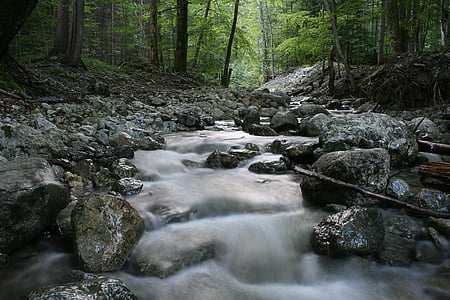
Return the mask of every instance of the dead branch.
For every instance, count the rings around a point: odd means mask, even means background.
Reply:
[[[18,99],[22,99],[21,97],[17,95],[6,91],[2,89],[0,89],[0,93],[13,98]]]
[[[419,147],[419,151],[437,154],[446,155],[450,155],[450,145],[446,144],[436,143],[423,140],[417,140],[418,145]]]
[[[404,208],[408,211],[422,215],[433,216],[433,217],[450,219],[450,212],[446,212],[436,211],[424,208],[419,207],[409,203],[387,196],[375,193],[355,185],[333,178],[323,175],[323,174],[308,170],[295,166],[294,171],[300,174],[312,177],[335,184],[339,186],[353,190],[363,195],[371,198],[376,199],[393,206]]]

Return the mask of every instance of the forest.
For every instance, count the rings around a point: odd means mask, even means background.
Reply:
[[[298,67],[329,61],[338,61],[352,65],[382,65],[387,58],[404,53],[418,53],[448,49],[449,39],[449,9],[447,0],[316,0],[312,1],[292,0],[175,0],[162,1],[154,0],[29,0],[17,5],[15,0],[5,4],[1,18],[3,24],[0,33],[9,39],[2,38],[2,48],[9,44],[9,54],[25,66],[43,58],[60,57],[67,65],[82,66],[84,62],[99,62],[117,66],[132,62],[149,63],[160,68],[200,74],[210,81],[227,86],[258,86],[282,72],[290,71]],[[24,25],[11,25],[10,18],[22,23],[31,12]]]

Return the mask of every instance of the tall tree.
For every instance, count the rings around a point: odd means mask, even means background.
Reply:
[[[263,54],[263,74],[264,82],[268,81],[270,76],[268,62],[269,62],[268,51],[268,46],[266,36],[266,28],[265,24],[264,5],[262,1],[258,1],[259,10],[260,18],[261,34],[261,38]]]
[[[406,38],[407,37],[402,23],[403,19],[401,16],[401,5],[398,0],[385,0],[386,15],[387,29],[389,36],[391,55],[393,57],[405,52],[407,51]]]
[[[378,43],[377,60],[377,64],[380,65],[384,64],[384,54],[385,42],[386,26],[386,22],[385,5],[385,1],[387,0],[382,0],[381,4],[383,9],[380,15],[379,22],[380,22],[380,26],[378,36]]]
[[[445,47],[448,46],[449,32],[449,27],[450,29],[449,22],[449,0],[441,0],[441,45]]]
[[[64,55],[68,49],[69,37],[69,24],[70,26],[69,10],[70,0],[59,0],[57,7],[57,21],[55,41],[54,45],[53,54],[58,55]]]
[[[238,15],[239,7],[239,0],[235,0],[234,11],[233,21],[232,25],[228,42],[226,54],[224,67],[221,80],[221,85],[224,87],[228,87],[230,82],[231,72],[229,68],[231,57],[232,48],[234,37],[236,31]]]
[[[200,31],[196,45],[194,55],[192,62],[192,67],[195,68],[196,68],[198,58],[200,51],[201,45],[203,41],[205,29],[206,29],[208,17],[210,9],[211,4],[211,0],[208,0],[206,4],[205,12],[204,14],[202,27],[201,27]]]
[[[187,68],[187,61],[188,35],[187,31],[188,27],[188,0],[177,0],[176,39],[175,62],[174,67],[176,71],[182,72],[186,72]]]
[[[64,61],[64,63],[70,66],[78,67],[83,66],[81,59],[83,40],[83,35],[84,13],[84,0],[73,0],[73,15],[72,19],[70,40]]]
[[[150,18],[149,31],[150,39],[150,61],[153,65],[157,66],[159,65],[158,40],[159,40],[158,33],[158,4],[159,0],[151,0],[150,5]]]

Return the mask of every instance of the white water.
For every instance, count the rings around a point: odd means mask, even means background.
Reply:
[[[143,191],[138,195],[128,199],[145,220],[146,230],[131,258],[143,251],[148,251],[161,261],[168,260],[181,248],[190,246],[198,241],[213,242],[216,248],[214,258],[186,268],[164,279],[134,275],[129,263],[121,271],[111,274],[121,279],[142,299],[231,299],[334,299],[432,299],[422,291],[421,279],[432,267],[417,264],[407,268],[396,268],[383,266],[355,257],[344,259],[332,259],[314,254],[310,248],[310,235],[312,229],[326,213],[303,206],[298,174],[270,175],[253,174],[247,170],[249,164],[257,160],[276,159],[280,156],[266,153],[241,164],[238,168],[231,170],[216,170],[205,168],[190,168],[183,165],[183,160],[203,162],[209,154],[216,149],[227,151],[231,147],[241,147],[249,142],[257,144],[262,149],[276,138],[250,136],[242,132],[218,131],[170,134],[166,138],[168,149],[148,152],[138,151],[134,160],[140,171],[138,177],[146,180]],[[3,272],[0,281],[0,299],[18,299],[34,288],[58,282],[65,273],[74,267],[73,256],[47,244],[41,252],[29,254],[30,258],[18,260],[11,271]],[[184,223],[165,224],[164,214],[184,214]],[[300,137],[283,137],[297,141],[308,140]]]

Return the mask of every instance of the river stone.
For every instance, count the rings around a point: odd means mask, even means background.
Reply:
[[[322,114],[329,115],[329,113],[325,108],[320,105],[314,104],[310,104],[306,103],[301,105],[296,109],[297,115],[301,118],[310,117],[314,116],[318,114]]]
[[[10,162],[0,165],[0,252],[8,253],[28,243],[40,234],[55,218],[58,212],[66,206],[69,202],[69,192],[67,188],[56,180],[51,166],[43,158],[28,158]]]
[[[121,194],[122,195],[134,195],[140,193],[143,187],[143,184],[141,180],[139,180],[132,178],[123,178],[114,182],[112,185],[112,190]]]
[[[66,150],[64,144],[58,139],[52,139],[38,131],[26,125],[20,124],[8,124],[0,123],[0,155],[9,160],[13,160],[18,158],[39,156],[47,158],[56,157],[62,157],[66,155]]]
[[[80,199],[72,212],[72,222],[75,234],[75,243],[77,256],[84,270],[91,272],[102,272],[119,270],[122,266],[144,230],[144,223],[138,213],[125,199],[108,195],[91,195]]]
[[[312,117],[307,117],[301,120],[301,121],[298,127],[299,127],[299,132],[301,135],[314,137],[312,136],[319,136],[322,130],[325,126],[327,124],[332,120],[331,116],[326,114],[321,113],[316,115]]]
[[[409,196],[410,190],[408,183],[406,183],[403,179],[397,178],[392,178],[388,181],[388,185],[386,189],[386,194],[397,199],[405,199]]]
[[[134,175],[138,172],[137,167],[128,160],[129,159],[123,158],[117,159],[119,160],[114,161],[111,167],[112,171],[113,174],[118,176],[119,178],[123,178],[134,177]]]
[[[310,167],[314,171],[339,180],[356,185],[376,193],[383,193],[386,187],[390,171],[390,165],[389,154],[385,149],[360,149],[349,151],[340,151],[324,154]],[[304,199],[313,203],[324,205],[332,203],[345,205],[349,207],[355,205],[370,206],[378,203],[378,200],[362,196],[355,191],[340,187],[318,179],[313,177],[304,177],[301,183],[302,192]]]
[[[430,217],[427,222],[428,226],[435,228],[438,232],[444,235],[449,238],[450,238],[450,219],[446,219]]]
[[[249,171],[260,174],[282,174],[287,172],[288,168],[286,164],[283,160],[279,159],[281,160],[270,161],[266,161],[258,162],[254,163],[249,166]]]
[[[384,240],[379,250],[378,257],[381,263],[394,266],[408,266],[416,257],[414,242],[415,243],[416,230],[414,230],[412,220],[407,216],[401,216],[391,216],[387,218],[384,224],[385,235]]]
[[[270,127],[265,125],[253,124],[248,127],[248,133],[252,135],[259,136],[277,136],[278,134],[275,130]]]
[[[236,156],[216,150],[208,156],[207,161],[207,165],[211,168],[236,168],[238,165],[239,160]]]
[[[377,209],[371,208],[353,207],[344,211],[329,216],[322,220],[314,229],[312,235],[312,246],[314,251],[319,254],[331,256],[338,256],[355,254],[363,256],[376,253],[381,245],[384,237],[383,220],[381,213]]]
[[[254,106],[250,106],[245,113],[245,115],[243,119],[243,123],[242,126],[244,131],[248,131],[250,126],[254,124],[259,125],[260,123],[260,113],[258,107]]]
[[[296,163],[310,163],[314,162],[314,150],[318,147],[318,143],[313,141],[301,144],[295,144],[290,146],[283,150],[282,154],[290,160]]]
[[[202,129],[204,129],[205,125],[204,121],[201,118],[201,113],[198,111],[194,109],[186,111],[180,113],[178,117],[178,123],[189,128]]]
[[[419,117],[413,119],[407,123],[411,131],[415,134],[417,138],[421,139],[434,140],[440,136],[440,131],[438,127],[434,122],[427,118],[423,117]]]
[[[114,156],[118,158],[122,158],[133,159],[134,157],[134,148],[128,145],[123,145],[114,149]]]
[[[426,188],[422,188],[412,197],[407,199],[406,201],[416,206],[432,210],[441,210],[446,208],[450,203],[449,197],[446,193],[436,190]]]
[[[320,148],[315,152],[318,156],[330,152],[348,150],[352,148],[384,148],[390,153],[392,166],[398,167],[412,164],[416,158],[418,148],[415,136],[410,131],[404,122],[396,119],[385,114],[375,113],[363,113],[361,114],[350,114],[342,116],[334,116],[323,128],[319,136]]]
[[[86,274],[85,279],[79,281],[68,283],[61,285],[40,288],[33,291],[27,296],[26,300],[69,300],[67,299],[76,300],[105,300],[109,299],[132,300],[136,300],[137,298],[125,284],[121,280],[105,276],[97,276],[89,274]]]
[[[232,155],[237,157],[239,161],[240,160],[246,160],[252,158],[261,154],[261,152],[247,149],[230,149],[229,153]]]
[[[280,111],[273,116],[270,122],[270,127],[274,129],[275,131],[280,132],[292,130],[297,130],[298,128],[298,123],[296,115],[292,112],[288,111],[289,112],[282,112]]]
[[[118,179],[120,179],[117,175],[113,174],[109,169],[105,168],[100,168],[100,170],[93,175],[92,182],[95,188],[96,187],[106,187],[110,186]]]

